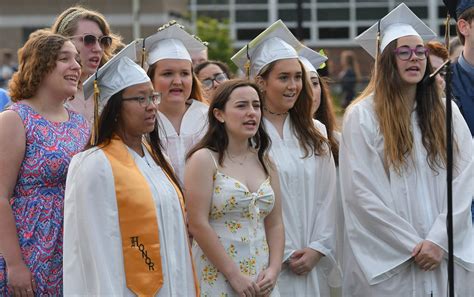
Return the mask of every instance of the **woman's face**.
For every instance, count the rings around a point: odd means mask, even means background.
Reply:
[[[201,69],[201,70],[197,76],[200,81],[206,96],[209,100],[213,94],[215,89],[222,83],[228,80],[227,76],[218,65],[214,64],[210,64],[205,67]]]
[[[84,36],[92,35],[98,38],[102,37],[104,34],[97,23],[91,20],[82,19],[78,21],[76,30],[74,33],[74,37],[71,39],[79,52],[81,60],[83,76],[86,78],[96,72],[99,67],[102,58],[104,53],[103,45],[100,45],[100,42],[96,39],[95,43],[84,42]]]
[[[147,98],[153,95],[154,91],[151,82],[147,82],[128,87],[123,92],[122,96],[123,100],[120,114],[118,118],[119,122],[119,129],[126,135],[134,137],[140,137],[145,134],[153,131],[155,126],[157,106],[152,102],[146,100],[142,104],[138,98]]]
[[[154,89],[162,94],[162,104],[175,104],[173,103],[184,104],[190,97],[192,86],[192,65],[190,61],[177,59],[166,59],[156,62],[156,67],[152,81]]]
[[[248,86],[242,86],[233,90],[223,110],[214,109],[214,115],[217,119],[219,121],[225,125],[226,132],[229,136],[244,140],[252,137],[257,133],[260,123],[261,117],[260,100],[256,90],[252,87]]]
[[[302,77],[302,68],[297,58],[292,58],[290,59],[284,59],[276,61],[266,79],[258,80],[260,85],[263,89],[265,94],[265,104],[267,109],[275,113],[282,113],[286,112],[293,107],[302,89],[303,84]]]
[[[314,115],[318,109],[320,105],[321,101],[321,87],[318,75],[314,72],[307,72],[311,82],[311,86],[313,94],[313,99],[312,110],[311,115]]]
[[[78,84],[81,74],[81,67],[78,61],[79,59],[79,54],[72,42],[66,41],[61,48],[58,54],[55,68],[51,72],[46,75],[41,83],[41,87],[48,89],[50,93],[62,100],[64,100],[74,95],[77,91]]]
[[[424,46],[423,40],[418,36],[408,36],[400,37],[397,41],[397,49],[398,53],[395,58],[398,72],[403,82],[407,85],[415,85],[421,81],[425,73],[426,69],[427,62],[426,55],[422,54]],[[404,61],[402,53],[410,57]],[[413,52],[416,48],[420,55],[418,55]]]
[[[431,54],[429,57],[433,70],[435,70],[440,67],[443,63],[444,62],[442,58],[438,56]],[[444,75],[443,75],[440,73],[438,73],[435,77],[436,82],[439,87],[441,92],[443,92],[445,88],[445,84]]]

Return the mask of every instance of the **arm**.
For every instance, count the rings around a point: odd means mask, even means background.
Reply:
[[[193,154],[186,162],[184,183],[189,231],[207,257],[226,278],[230,283],[233,288],[240,296],[244,293],[254,297],[259,291],[258,286],[251,279],[240,272],[239,268],[227,254],[224,248],[220,242],[215,232],[209,223],[209,216],[213,187],[213,177],[215,169],[211,157],[206,149],[201,149]]]
[[[281,200],[281,193],[278,174],[275,166],[272,161],[268,166],[271,184],[275,197],[275,201],[274,206],[270,214],[266,216],[264,222],[266,237],[269,248],[269,267],[260,273],[257,279],[257,284],[260,288],[262,292],[267,292],[270,294],[277,281],[279,273],[280,273],[283,256],[285,237],[282,215]]]
[[[33,296],[34,281],[31,273],[25,263],[23,259],[18,239],[14,216],[9,202],[16,184],[19,171],[24,158],[26,143],[25,130],[22,121],[16,112],[12,111],[6,111],[0,114],[0,239],[0,253],[5,259],[8,270],[8,284],[16,295],[26,294],[26,296]]]

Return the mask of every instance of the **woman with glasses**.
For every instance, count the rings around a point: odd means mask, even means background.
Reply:
[[[200,84],[193,72],[190,52],[202,51],[206,46],[188,33],[178,24],[173,21],[162,27],[153,35],[145,38],[144,42],[147,53],[148,74],[156,91],[162,94],[161,102],[158,107],[159,120],[161,124],[160,134],[166,153],[169,157],[172,165],[181,184],[184,182],[185,157],[188,152],[203,136],[207,128],[207,117],[208,105],[204,104]]]
[[[93,100],[84,100],[89,98],[83,98],[82,83],[101,66],[110,59],[121,42],[121,38],[111,32],[110,27],[103,15],[96,11],[86,9],[80,6],[75,6],[67,9],[57,18],[51,29],[53,32],[70,38],[80,54],[80,61],[82,66],[81,83],[78,92],[66,102],[67,106],[73,110],[83,115],[90,124],[93,122],[94,106]]]
[[[172,168],[162,150],[157,118],[157,109],[160,99],[159,93],[154,92],[150,79],[142,68],[134,62],[136,43],[131,43],[107,63],[92,77],[84,83],[84,92],[87,97],[93,93],[94,84],[97,83],[101,104],[105,106],[100,115],[96,140],[91,144],[90,148],[73,158],[68,175],[66,187],[64,235],[64,296],[199,296],[199,290],[193,271],[193,265],[185,219],[185,214],[181,188]]]
[[[335,249],[336,229],[335,206],[336,172],[334,162],[327,139],[324,125],[312,118],[311,108],[313,99],[306,71],[299,60],[297,50],[303,46],[280,20],[273,24],[237,53],[232,59],[243,71],[248,70],[248,74],[255,80],[263,95],[263,122],[272,142],[269,154],[276,164],[282,193],[282,207],[285,230],[285,245],[283,263],[278,285],[281,296],[329,296],[331,290],[327,284],[328,271],[335,265]]]
[[[67,170],[72,156],[83,150],[89,137],[88,125],[82,116],[64,107],[63,101],[76,93],[81,71],[77,49],[67,38],[44,30],[33,32],[23,47],[19,51],[19,68],[10,81],[10,94],[13,104],[0,114],[0,296],[63,296],[62,264],[63,252],[63,205]]]
[[[447,208],[446,195],[446,171],[447,163],[445,117],[445,103],[439,94],[438,85],[424,82],[432,70],[423,39],[433,39],[435,35],[404,3],[400,5],[358,37],[356,41],[376,59],[375,70],[368,86],[347,111],[344,119],[339,161],[345,225],[343,295],[356,297],[401,296],[444,296],[448,290],[447,259],[448,244],[446,225]],[[474,186],[473,148],[470,132],[456,105],[449,102],[453,108],[454,155],[453,181],[454,264],[456,296],[474,296],[474,243],[471,231],[470,205]],[[376,43],[378,29],[382,38]]]
[[[194,72],[200,81],[203,88],[204,94],[208,101],[212,100],[212,97],[215,90],[220,84],[230,79],[230,71],[228,67],[225,63],[218,61],[214,61],[210,60],[199,64],[194,68]]]

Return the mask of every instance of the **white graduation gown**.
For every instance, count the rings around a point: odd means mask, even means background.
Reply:
[[[343,295],[354,297],[402,297],[446,296],[447,288],[447,258],[442,262],[439,268],[429,272],[421,271],[410,256],[415,245],[424,240],[432,241],[447,251],[446,212],[446,171],[440,168],[436,174],[428,165],[426,152],[421,141],[421,132],[417,122],[416,112],[412,112],[411,121],[414,137],[413,158],[399,176],[391,167],[388,172],[384,169],[383,154],[384,141],[374,110],[371,96],[350,108],[344,120],[342,141],[340,147],[340,173],[346,234],[344,248],[344,274]],[[453,104],[453,129],[460,153],[455,155],[455,163],[453,175],[453,202],[455,273],[455,283],[458,296],[474,296],[474,244],[471,232],[470,205],[474,187],[471,135],[456,105]]]
[[[65,198],[64,249],[64,263],[63,268],[65,296],[136,296],[126,286],[121,237],[112,168],[105,154],[100,149],[92,148],[73,157],[68,172]],[[188,235],[176,191],[162,170],[144,148],[146,161],[133,151],[129,149],[139,169],[148,182],[155,201],[159,231],[163,278],[164,284],[156,296],[196,296],[190,252],[187,239]]]
[[[332,154],[321,156],[312,155],[303,159],[304,153],[292,129],[289,116],[284,122],[283,135],[281,139],[274,125],[264,118],[265,127],[272,141],[270,155],[276,164],[280,180],[282,195],[282,206],[285,231],[285,242],[284,261],[288,259],[295,250],[309,247],[320,252],[325,255],[311,272],[304,276],[299,276],[293,273],[288,267],[284,267],[279,277],[278,284],[281,296],[324,297],[329,296],[330,289],[327,278],[331,270],[336,263],[335,258],[336,222],[336,171]],[[321,134],[326,135],[326,128],[321,122],[313,121]]]
[[[207,119],[209,107],[203,103],[193,99],[187,100],[191,104],[183,116],[180,128],[180,133],[178,134],[173,126],[164,113],[159,112],[160,140],[162,141],[166,154],[169,158],[177,176],[182,186],[184,181],[184,172],[186,155],[194,145],[198,143],[207,131],[208,122]]]

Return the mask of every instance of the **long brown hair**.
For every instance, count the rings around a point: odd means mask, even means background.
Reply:
[[[201,84],[195,73],[194,74],[192,63],[191,65],[192,85],[192,87],[189,100],[190,99],[194,99],[204,103],[208,103],[205,99],[202,91]],[[147,74],[151,80],[153,84],[154,78],[154,77],[158,61],[148,67]]]
[[[9,93],[13,102],[33,97],[36,93],[46,75],[50,73],[56,68],[57,59],[61,49],[68,39],[60,35],[51,33],[49,30],[37,30],[31,34],[28,40],[23,47],[18,50],[19,66],[18,71],[15,72],[9,84]]]
[[[111,96],[100,115],[99,122],[98,138],[97,145],[93,146],[88,145],[87,149],[93,147],[101,148],[107,146],[110,142],[117,129],[117,119],[121,116],[121,112],[123,103],[123,93],[124,89]],[[151,155],[152,155],[155,161],[165,172],[169,176],[173,182],[180,190],[182,195],[183,192],[174,171],[162,152],[162,145],[159,136],[159,132],[158,121],[155,121],[155,126],[153,131],[145,135],[146,140],[150,146],[152,151]]]
[[[338,140],[336,139],[335,134],[339,129],[334,109],[333,103],[328,84],[325,78],[321,77],[318,74],[318,78],[321,90],[320,106],[314,114],[314,118],[318,120],[326,126],[328,139],[329,141],[336,166],[338,166],[339,144]]]
[[[393,40],[384,50],[379,57],[378,64],[378,73],[373,74],[368,86],[355,101],[353,105],[374,93],[374,108],[384,140],[384,160],[388,168],[392,166],[398,174],[407,162],[413,150],[414,144],[411,121],[412,106],[404,95],[401,87],[403,83],[397,69],[396,58],[394,51],[397,45],[397,40]],[[445,168],[447,164],[445,122],[445,110],[437,85],[424,83],[422,79],[417,85],[415,101],[416,105],[415,109],[418,116],[418,122],[422,135],[422,142],[427,152],[427,161],[431,169],[436,171],[437,168]],[[432,68],[428,58],[427,65],[423,78],[426,78],[431,73]]]
[[[304,158],[314,154],[318,156],[328,153],[329,142],[328,141],[315,126],[313,120],[311,112],[312,100],[312,91],[306,71],[302,63],[297,59],[298,62],[302,70],[302,81],[303,87],[293,107],[289,111],[289,115],[294,132],[299,142],[305,153]],[[280,60],[276,60],[264,67],[257,76],[260,76],[262,79],[267,80],[270,73],[273,69],[275,65]]]
[[[105,18],[102,14],[96,11],[85,8],[81,6],[75,6],[67,9],[63,12],[58,17],[52,26],[51,29],[54,33],[69,37],[74,35],[80,20],[89,20],[95,22],[99,27],[103,34],[112,37],[112,43],[110,47],[104,49],[104,53],[99,66],[101,66],[107,62],[113,55],[116,49],[121,43],[121,36],[112,33],[110,27]]]
[[[218,153],[218,162],[222,167],[225,152],[228,146],[228,136],[225,128],[225,124],[218,121],[214,114],[214,109],[216,109],[224,111],[226,105],[229,100],[232,93],[235,89],[242,87],[252,87],[257,93],[260,100],[262,102],[262,97],[257,85],[247,80],[235,79],[222,83],[216,90],[211,101],[208,113],[208,130],[200,142],[189,151],[187,158],[191,157],[195,152],[201,149],[206,148]],[[268,174],[268,170],[266,164],[269,164],[267,158],[267,152],[271,144],[270,138],[266,132],[264,127],[263,118],[261,118],[257,132],[249,141],[249,146],[257,149],[258,158],[266,174]],[[261,113],[263,114],[263,106],[261,103],[260,108]]]

